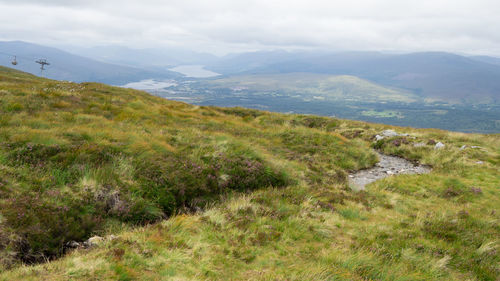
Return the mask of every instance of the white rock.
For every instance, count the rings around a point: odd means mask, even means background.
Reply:
[[[467,148],[467,145],[464,145],[460,147],[460,150],[463,150]]]
[[[482,161],[477,161],[476,164],[477,164],[481,165],[485,163]]]
[[[104,239],[102,237],[98,236],[94,236],[90,238],[84,243],[89,247],[98,245],[104,241]]]
[[[386,171],[387,174],[390,175],[395,174],[391,171],[390,170]]]
[[[398,133],[393,130],[384,130],[381,134],[386,137],[391,137],[398,136]]]
[[[418,142],[420,143],[414,143],[413,146],[416,147],[424,147],[426,144],[422,142]]]
[[[445,145],[443,143],[439,142],[437,144],[436,142],[435,149],[441,149],[445,147]]]

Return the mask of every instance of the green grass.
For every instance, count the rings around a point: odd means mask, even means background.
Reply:
[[[240,108],[199,107],[154,97],[143,92],[90,83],[77,84],[47,80],[0,67],[0,280],[347,280],[497,280],[499,274],[500,139],[498,135],[484,135],[395,127],[314,116],[278,114]],[[434,167],[431,174],[393,176],[368,185],[366,191],[354,192],[347,186],[348,171],[370,167],[377,161],[371,145],[388,154],[397,155]],[[80,241],[97,234],[107,238],[94,248],[64,251],[64,244],[70,240]],[[374,143],[373,136],[388,128],[411,134],[404,141],[398,136]],[[412,144],[431,140],[446,143],[445,149],[435,150],[431,144],[416,148]],[[460,150],[463,144],[482,148]]]

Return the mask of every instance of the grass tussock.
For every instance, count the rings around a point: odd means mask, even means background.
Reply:
[[[77,279],[124,280],[496,280],[499,275],[499,234],[500,140],[498,135],[473,135],[433,130],[402,128],[322,117],[278,114],[239,108],[198,107],[153,97],[143,92],[92,83],[78,84],[47,80],[2,68],[0,72],[0,272],[0,280],[40,279],[59,280]],[[376,155],[370,147],[434,167],[431,174],[394,176],[375,182],[361,192],[351,192],[347,182],[347,172],[369,167],[377,163]],[[82,241],[93,235],[105,236],[112,233],[117,236],[89,249],[67,250],[68,241]],[[411,135],[374,142],[373,136],[388,127]],[[445,142],[445,148],[437,150],[431,143]]]

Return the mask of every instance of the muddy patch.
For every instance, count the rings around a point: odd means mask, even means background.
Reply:
[[[349,175],[349,181],[352,189],[356,191],[364,190],[366,185],[377,180],[393,175],[402,174],[421,174],[428,173],[431,171],[430,167],[421,165],[416,165],[409,161],[405,159],[398,157],[385,155],[378,153],[379,161],[373,168],[359,171],[355,173]]]

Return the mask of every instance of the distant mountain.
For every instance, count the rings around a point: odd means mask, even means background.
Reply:
[[[496,57],[486,56],[471,56],[473,57],[468,57],[470,58],[477,61],[493,64],[498,65],[500,65],[500,58]]]
[[[238,56],[238,60],[227,60],[227,66],[219,62],[215,65],[206,68],[217,71],[234,69],[233,74],[262,74],[281,73],[304,72],[343,75],[352,75],[384,85],[409,90],[425,99],[452,102],[475,103],[500,103],[500,66],[449,53],[435,52],[404,54],[387,54],[375,52],[349,52],[325,54],[301,54],[294,58],[292,53],[275,55],[268,52],[264,58],[259,60],[258,66],[251,69],[242,69],[238,71],[234,63],[250,60],[255,57],[255,53],[242,54]],[[224,74],[231,74],[229,70]]]
[[[206,68],[219,73],[229,75],[238,73],[251,72],[257,69],[265,68],[271,65],[281,63],[287,63],[306,58],[314,55],[304,52],[293,52],[293,53],[282,50],[276,50],[274,51],[262,51],[245,53],[229,54],[208,65]],[[289,71],[292,72],[299,72],[301,71],[296,69],[296,71]]]
[[[77,82],[90,81],[119,85],[141,80],[154,78],[157,79],[167,79],[181,76],[177,73],[162,69],[148,69],[125,66],[107,63],[72,54],[58,49],[19,41],[12,42],[0,42],[0,65],[13,67],[19,70],[38,75],[40,75],[40,66],[34,62],[40,58],[45,58],[51,63],[43,73],[44,77],[60,80],[65,80]],[[12,57],[8,54],[17,55],[18,65],[14,66],[11,63]]]
[[[188,50],[176,48],[162,48],[136,49],[119,46],[97,46],[99,47],[85,48],[71,48],[67,50],[79,55],[104,62],[126,65],[137,67],[156,67],[160,68],[171,67],[181,65],[187,65],[194,64],[203,65],[211,63],[219,58],[209,53],[200,53]]]

